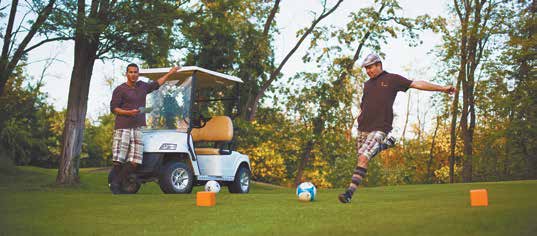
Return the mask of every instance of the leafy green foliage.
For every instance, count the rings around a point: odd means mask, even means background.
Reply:
[[[106,166],[111,164],[112,150],[112,144],[114,125],[115,116],[112,114],[105,114],[98,117],[97,121],[93,125],[90,121],[86,122],[86,126],[84,136],[83,153],[88,153],[82,156],[81,161],[81,166],[85,167]]]
[[[263,23],[272,7],[272,3],[260,0],[250,1],[235,1],[218,0],[214,1],[201,1],[181,11],[177,30],[180,36],[175,47],[185,52],[184,64],[201,66],[205,68],[237,76],[243,80],[244,84],[241,88],[241,95],[247,99],[242,99],[240,107],[246,113],[244,109],[249,99],[253,99],[260,87],[262,82],[267,79],[267,74],[273,67],[273,57],[272,34],[263,35]]]
[[[6,91],[4,95],[0,97],[0,109],[2,113],[0,116],[0,149],[4,156],[12,160],[15,164],[22,165],[31,163],[37,165],[45,163],[46,164],[54,161],[48,147],[53,145],[56,137],[51,138],[49,135],[49,129],[51,124],[48,120],[56,114],[52,106],[45,103],[46,95],[40,91],[40,84],[34,85],[25,82],[25,76],[21,68],[18,68],[16,74],[10,78],[6,84]]]

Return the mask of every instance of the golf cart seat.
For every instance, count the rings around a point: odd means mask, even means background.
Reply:
[[[194,142],[221,142],[228,143],[232,141],[233,135],[233,126],[231,118],[227,116],[214,116],[201,128],[194,128],[191,133]],[[195,148],[196,154],[201,155],[221,155],[224,150],[217,148]],[[226,153],[230,152],[227,149]]]

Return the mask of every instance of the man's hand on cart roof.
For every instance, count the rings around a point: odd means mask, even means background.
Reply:
[[[161,85],[169,78],[169,76],[175,73],[182,68],[179,66],[173,66],[168,73],[163,76],[157,80],[158,84]]]

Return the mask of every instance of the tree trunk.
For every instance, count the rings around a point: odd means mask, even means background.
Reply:
[[[63,135],[62,149],[56,183],[63,185],[71,185],[79,182],[78,169],[83,140],[83,134],[87,109],[88,95],[92,72],[97,53],[98,41],[90,41],[81,37],[77,37],[75,41],[75,59],[71,77],[71,81],[69,89],[69,93],[67,110]]]
[[[431,169],[432,163],[434,157],[433,152],[435,147],[435,143],[437,135],[437,132],[439,128],[440,124],[440,116],[438,116],[437,119],[436,125],[432,139],[431,147],[430,150],[429,155],[429,159],[427,163],[427,181],[428,183],[432,183],[432,173]]]
[[[55,182],[60,185],[71,185],[79,183],[79,162],[82,146],[89,89],[93,67],[96,59],[99,46],[99,36],[101,32],[95,31],[90,33],[86,32],[86,13],[85,1],[79,0],[77,12],[77,26],[75,34],[75,52],[74,63],[69,90],[68,103],[66,114],[61,154],[59,162],[58,174]],[[91,7],[89,19],[97,15],[97,4],[94,2]]]
[[[408,96],[406,110],[405,120],[403,129],[401,139],[402,140],[404,141],[409,118],[410,109],[411,91],[409,91],[407,92]],[[404,145],[404,142],[403,143]]]
[[[455,154],[457,135],[456,131],[457,127],[458,106],[459,100],[459,94],[461,81],[458,78],[456,86],[457,91],[454,96],[454,100],[451,107],[452,117],[450,128],[450,150],[449,167],[450,171],[449,175],[450,177],[450,183],[454,183],[454,178]]]
[[[314,119],[313,124],[313,139],[309,140],[306,145],[300,159],[299,164],[297,168],[297,174],[295,178],[295,186],[298,186],[302,180],[303,172],[308,163],[311,158],[313,149],[315,144],[315,138],[317,137],[321,137],[321,135],[324,129],[324,124],[323,120],[319,117],[318,117]]]
[[[17,10],[18,4],[18,0],[13,0],[11,6],[8,22],[4,36],[3,45],[1,54],[0,59],[0,97],[4,92],[4,88],[7,81],[11,73],[8,68],[10,64],[9,57],[10,48],[12,37],[12,30],[14,25],[14,21]]]
[[[464,135],[467,123],[467,101],[465,98],[467,86],[466,83],[467,74],[468,54],[468,27],[470,18],[471,10],[472,10],[470,5],[468,2],[464,2],[463,7],[464,13],[460,8],[457,0],[454,0],[455,8],[457,12],[458,17],[461,24],[461,32],[460,51],[459,55],[460,59],[459,72],[457,80],[457,88],[462,84],[463,94],[463,106],[461,114],[461,125],[463,136],[464,139]],[[452,153],[451,157],[453,160],[450,164],[450,182],[453,183],[454,173],[454,160],[456,141],[455,133],[454,128],[455,124],[452,124],[452,130],[451,143]],[[457,92],[455,99],[458,105],[458,94]],[[456,122],[456,117],[451,120]],[[464,164],[467,164],[465,156]],[[455,111],[453,115],[455,115]]]
[[[486,23],[490,16],[490,9],[486,9],[486,13],[481,13],[486,0],[475,1],[474,9],[471,9],[474,15],[471,28],[469,28],[469,33],[467,49],[468,49],[466,69],[467,71],[466,80],[463,80],[463,110],[461,120],[464,144],[464,153],[465,159],[463,169],[463,182],[472,182],[473,166],[473,139],[475,127],[475,121],[476,117],[475,112],[475,72],[481,60],[483,50],[489,36],[482,36],[484,30],[486,30]],[[465,11],[470,12],[469,6]]]
[[[309,140],[311,141],[308,141],[305,148],[303,152],[302,158],[300,158],[299,164],[297,168],[297,173],[296,178],[295,176],[294,186],[298,186],[302,181],[303,173],[306,166],[309,161],[311,156],[311,152],[313,149],[314,145],[314,141],[313,140]]]

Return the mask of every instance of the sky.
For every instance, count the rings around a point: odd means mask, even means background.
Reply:
[[[66,109],[71,71],[73,65],[74,43],[70,41],[47,44],[32,51],[28,56],[28,62],[27,73],[34,78],[40,78],[44,74],[44,91],[48,93],[48,101],[53,104],[57,110]],[[409,47],[403,39],[390,39],[386,45],[382,45],[382,50],[386,55],[383,59],[383,66],[387,71],[399,74],[413,80],[423,80],[430,81],[435,77],[433,69],[435,58],[428,53],[437,45],[441,43],[441,36],[427,31],[420,34],[423,44],[417,47]],[[294,45],[297,40],[296,31],[310,24],[313,16],[311,12],[321,12],[320,0],[283,0],[280,5],[280,11],[276,16],[277,27],[281,33],[275,36],[274,44],[277,64]],[[117,60],[95,61],[88,101],[88,117],[94,119],[100,115],[109,112],[108,108],[113,88],[126,80],[124,76],[124,69],[128,62]],[[422,112],[430,107],[429,102],[430,92],[413,91],[399,94],[394,105],[395,116],[393,134],[400,135],[404,122],[403,117],[406,109],[409,93],[411,97],[411,110],[410,121],[416,121],[417,110],[421,108]],[[444,0],[400,0],[403,16],[408,17],[414,17],[425,13],[433,17],[440,16],[446,16],[448,1]],[[345,0],[337,10],[321,22],[321,25],[341,27],[347,23],[350,13],[358,10],[362,7],[371,6],[374,1],[368,0]],[[282,69],[283,79],[290,77],[299,72],[317,70],[316,65],[311,63],[307,64],[303,63],[301,59],[307,49],[308,41],[304,43]],[[371,51],[366,48],[362,52],[361,59]],[[107,83],[111,78],[114,82],[112,86]],[[56,58],[49,64],[47,58]],[[337,1],[329,0],[330,6]],[[173,55],[174,59],[183,55]],[[3,18],[1,24],[6,24]]]

